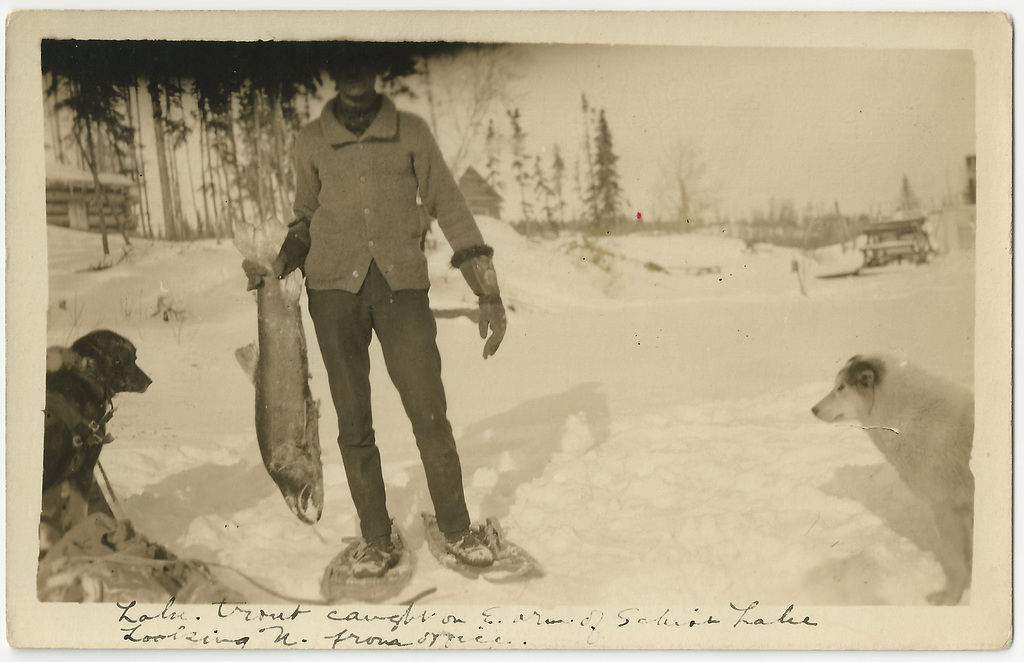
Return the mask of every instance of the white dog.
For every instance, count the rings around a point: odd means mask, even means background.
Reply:
[[[974,398],[971,390],[942,379],[904,361],[883,355],[859,356],[850,359],[837,375],[834,389],[811,410],[815,416],[827,422],[846,420],[859,422],[911,491],[931,505],[940,539],[940,551],[937,555],[946,577],[945,588],[927,596],[932,604],[957,604],[971,581],[973,537],[974,478],[969,465],[974,434]]]

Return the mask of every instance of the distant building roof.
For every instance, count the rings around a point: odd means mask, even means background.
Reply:
[[[467,198],[472,197],[478,197],[491,198],[498,201],[503,201],[503,199],[471,165],[466,170],[459,181],[459,186],[463,193]]]
[[[64,164],[48,161],[45,166],[47,183],[65,183],[91,187],[93,183],[93,175],[87,170],[83,170]],[[130,177],[114,173],[99,173],[100,183],[110,186],[123,187],[135,186],[135,182]]]

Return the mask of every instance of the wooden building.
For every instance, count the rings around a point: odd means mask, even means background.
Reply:
[[[468,167],[459,181],[459,186],[468,204],[470,211],[475,215],[483,215],[495,218],[500,218],[503,199],[474,168]]]
[[[90,172],[62,164],[50,162],[46,164],[46,187],[45,192],[47,224],[87,231],[100,231],[100,204],[97,199],[93,177]],[[101,173],[99,179],[106,195],[104,210],[107,229],[111,231],[120,228],[122,222],[128,232],[135,230],[139,224],[136,210],[139,200],[137,185],[128,176],[111,173]]]

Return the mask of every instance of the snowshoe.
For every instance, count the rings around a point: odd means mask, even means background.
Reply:
[[[406,552],[404,540],[397,527],[393,526],[391,539],[398,562],[380,577],[357,577],[353,571],[358,564],[361,550],[366,544],[362,538],[347,539],[348,545],[326,566],[321,584],[321,592],[326,601],[333,603],[352,602],[379,603],[398,595],[410,581],[413,569],[412,554]]]
[[[537,561],[519,546],[506,540],[496,519],[489,517],[483,525],[474,525],[470,528],[487,544],[494,556],[494,563],[486,566],[474,566],[461,562],[447,548],[444,534],[438,529],[435,516],[428,513],[423,514],[427,545],[434,557],[444,566],[451,569],[468,578],[475,579],[482,576],[486,580],[496,583],[514,582],[543,576],[543,571]]]

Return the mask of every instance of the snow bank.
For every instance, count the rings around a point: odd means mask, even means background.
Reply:
[[[960,381],[973,381],[973,263],[962,258],[855,279],[807,279],[807,296],[801,295],[787,248],[744,253],[739,241],[699,235],[532,241],[493,219],[481,218],[510,310],[510,328],[499,354],[483,362],[476,327],[464,318],[438,319],[438,332],[451,418],[462,456],[467,497],[473,517],[497,516],[510,536],[535,554],[548,570],[546,578],[506,587],[465,579],[437,565],[425,549],[418,513],[431,508],[410,427],[374,342],[371,348],[374,419],[392,514],[405,533],[418,564],[410,594],[435,585],[437,603],[584,604],[603,602],[664,605],[752,600],[829,604],[919,604],[942,583],[928,517],[859,429],[823,425],[808,413],[845,359],[861,350],[896,350]],[[322,522],[303,526],[289,511],[260,462],[254,429],[252,389],[232,353],[255,337],[255,306],[231,243],[206,240],[183,245],[135,240],[134,251],[109,270],[89,270],[100,258],[99,237],[49,227],[48,343],[64,343],[98,326],[120,331],[139,346],[139,363],[155,381],[147,394],[120,396],[103,462],[124,510],[141,531],[183,554],[232,565],[281,592],[314,598],[324,566],[358,529],[334,438],[338,434],[324,372],[309,321],[311,388],[323,406],[320,424],[326,495]],[[441,240],[429,253],[433,306],[459,308],[474,303],[462,277],[447,266],[451,253]],[[693,267],[719,266],[719,273],[696,275]],[[121,239],[110,237],[114,257],[122,256]]]
[[[495,248],[494,261],[504,302],[517,309],[530,310],[556,310],[601,298],[601,289],[595,282],[601,275],[597,268],[584,262],[553,251],[539,240],[533,240],[521,235],[505,222],[485,216],[478,216],[477,221],[486,242]],[[458,270],[450,269],[452,251],[435,223],[431,238],[432,247],[427,258],[432,285],[431,300],[434,307],[449,308],[475,305],[475,299]]]

